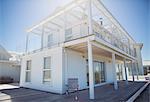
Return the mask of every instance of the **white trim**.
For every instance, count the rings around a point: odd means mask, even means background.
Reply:
[[[51,69],[52,65],[52,57],[50,56],[45,56],[47,57],[43,57],[43,62],[42,75],[42,83],[44,84],[48,84],[52,82],[52,67]],[[45,66],[44,62],[45,64],[44,60],[45,62],[45,58],[50,58],[50,63],[49,61],[50,65],[50,66],[49,70],[48,68],[44,68]],[[48,72],[46,71],[50,72],[50,78],[46,79],[44,77],[44,72]],[[45,79],[46,81],[44,81]],[[47,80],[48,80],[49,81],[47,81]]]

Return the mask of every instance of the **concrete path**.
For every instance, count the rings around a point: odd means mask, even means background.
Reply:
[[[9,89],[19,88],[18,83],[13,83],[9,84],[0,84],[0,90]]]
[[[60,95],[46,92],[29,89],[26,88],[12,89],[1,90],[0,97],[0,102],[124,102],[128,99],[138,90],[146,83],[144,82],[129,82],[128,86],[127,84],[126,86],[125,82],[121,81],[120,83],[119,81],[119,89],[115,91],[112,84],[109,84],[101,86],[95,88],[95,100],[89,100],[89,94],[88,96],[89,91],[87,90],[85,90],[79,91],[78,98],[80,99],[77,101],[75,101],[75,98],[74,98],[77,93],[72,93],[69,95]]]

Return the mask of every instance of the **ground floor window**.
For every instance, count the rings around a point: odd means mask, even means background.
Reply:
[[[105,82],[106,81],[105,74],[105,63],[103,62],[97,61],[93,61],[94,73],[95,84],[99,84]],[[88,60],[87,62],[87,85],[89,85],[89,77],[88,64]]]
[[[43,75],[43,83],[47,83],[51,81],[51,57],[46,57],[44,58],[44,62]]]
[[[31,82],[31,60],[28,60],[26,63],[26,73],[25,82]]]
[[[116,67],[117,79],[118,80],[123,80],[123,64],[117,64]]]

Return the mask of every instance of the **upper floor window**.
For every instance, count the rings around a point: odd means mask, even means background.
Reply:
[[[31,82],[31,60],[28,60],[26,63],[26,76],[25,79],[26,77],[25,81],[27,82]]]
[[[70,40],[72,37],[72,28],[68,28],[70,29],[66,29],[65,32],[65,38],[66,40]]]
[[[136,49],[135,47],[134,49],[134,56],[136,57],[137,56]]]
[[[53,34],[49,34],[48,37],[47,46],[50,47],[52,46],[53,42]]]
[[[44,58],[44,62],[43,75],[43,83],[46,83],[51,81],[51,57],[46,57]]]

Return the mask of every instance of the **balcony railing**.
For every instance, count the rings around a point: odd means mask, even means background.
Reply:
[[[93,32],[95,35],[96,36],[106,42],[117,48],[118,48],[128,54],[135,57],[135,53],[134,48],[132,48],[130,47],[130,43],[127,43],[123,42],[117,37],[113,34],[108,31],[108,30],[101,26],[93,25]],[[84,29],[82,29],[83,23],[78,25],[77,25],[73,27],[67,29],[66,32],[65,41],[68,41],[83,37],[88,36],[88,26],[84,26]]]
[[[116,47],[130,55],[135,57],[135,53],[134,48],[129,47],[130,45],[130,43],[126,42],[126,43],[121,41],[120,39],[111,33],[106,29],[102,27],[100,27],[99,30],[95,30],[95,28],[93,31],[95,35],[99,38],[112,45]]]
[[[104,41],[121,50],[130,55],[135,57],[135,53],[134,48],[133,49],[130,45],[130,43],[126,42],[126,43],[120,40],[120,38],[115,36],[115,35],[111,33],[106,29],[102,26],[96,25],[93,24],[93,32],[95,35],[95,36]],[[85,21],[81,23],[73,26],[72,27],[68,27],[65,31],[65,39],[64,41],[66,42],[72,40],[78,39],[79,38],[88,36],[88,23],[87,25],[86,21]],[[47,49],[52,48],[58,46],[59,46],[60,43],[64,43],[61,41],[54,41],[50,43],[47,43],[49,44],[43,46],[43,48],[38,49],[31,52],[29,53],[33,53],[38,52],[46,48],[49,48]]]

